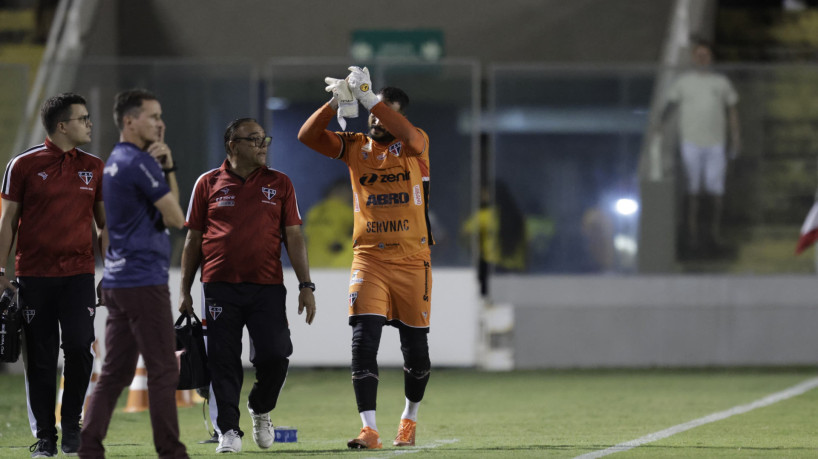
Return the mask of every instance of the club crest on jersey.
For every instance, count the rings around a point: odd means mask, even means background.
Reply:
[[[267,200],[271,200],[276,194],[277,190],[269,188],[263,187],[261,189],[263,193]]]
[[[208,310],[213,320],[215,321],[221,313],[222,313],[223,309],[222,307],[214,306],[208,306]]]
[[[30,324],[35,316],[36,312],[34,309],[24,309],[24,314],[26,322]]]
[[[352,307],[357,299],[358,295],[358,292],[353,292],[349,294],[349,306]]]
[[[86,185],[90,184],[90,183],[93,178],[93,172],[87,171],[79,171],[78,174],[80,178]]]
[[[90,317],[93,317],[95,314],[95,308],[91,307],[88,307]]]
[[[389,146],[388,150],[393,156],[398,157],[400,156],[402,147],[402,143],[400,141]]]
[[[46,172],[42,171],[36,174],[42,178],[42,180],[46,180],[48,176],[48,174]]]
[[[219,190],[223,195],[227,195],[229,192],[229,187],[225,187]]]

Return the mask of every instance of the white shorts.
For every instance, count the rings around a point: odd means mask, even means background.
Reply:
[[[683,142],[681,149],[682,159],[684,164],[687,177],[688,193],[693,194],[700,194],[703,185],[705,193],[721,197],[724,193],[726,162],[725,147],[721,145],[702,147],[689,142]]]

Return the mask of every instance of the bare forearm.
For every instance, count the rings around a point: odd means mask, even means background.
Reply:
[[[12,249],[18,228],[18,224],[21,212],[21,208],[18,202],[2,199],[2,213],[0,213],[0,254],[3,258],[2,266],[5,267],[6,261]]]
[[[288,227],[285,245],[292,265],[299,282],[306,282],[311,280],[310,277],[309,264],[307,250],[305,241],[299,227]]]
[[[10,254],[14,239],[15,235],[15,231],[5,228],[0,231],[0,255],[2,255],[2,264],[1,266],[5,267],[7,258]]]
[[[109,237],[107,228],[104,228],[98,231],[98,247],[100,251],[100,255],[102,260],[104,261],[108,246],[109,246]]]
[[[165,173],[166,180],[169,186],[171,194],[172,194],[178,203],[180,196],[179,188],[175,171],[170,171],[172,172]]]
[[[201,264],[202,256],[201,250],[202,240],[200,235],[190,234],[196,230],[189,230],[186,238],[181,261],[181,276],[180,291],[183,293],[190,293],[196,274]]]

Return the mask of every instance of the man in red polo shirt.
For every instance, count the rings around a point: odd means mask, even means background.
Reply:
[[[285,246],[299,283],[298,314],[306,310],[306,323],[311,324],[315,314],[314,284],[310,280],[309,265],[295,193],[291,181],[285,174],[267,167],[267,149],[271,140],[255,120],[243,117],[230,123],[223,137],[227,156],[221,167],[202,174],[195,183],[186,218],[188,231],[182,256],[182,269],[180,311],[192,312],[191,289],[195,274],[200,267],[204,293],[202,318],[207,328],[207,349],[215,408],[211,407],[211,418],[220,437],[216,452],[240,452],[243,433],[239,427],[239,399],[243,378],[241,355],[243,326],[247,327],[251,342],[251,360],[256,370],[256,381],[249,395],[247,406],[253,421],[253,439],[262,450],[272,446],[274,434],[269,412],[275,408],[278,396],[286,378],[292,347],[285,307],[286,290],[284,286],[281,262],[281,244]]]
[[[2,186],[2,213],[0,217],[0,254],[7,256],[17,235],[15,271],[20,287],[19,303],[24,310],[25,345],[27,350],[26,373],[29,421],[37,443],[32,446],[32,458],[57,456],[55,406],[57,365],[60,343],[64,353],[63,375],[65,379],[61,410],[62,450],[65,454],[76,454],[80,441],[80,418],[93,367],[92,345],[94,341],[95,291],[94,233],[103,255],[107,247],[106,221],[102,198],[102,176],[104,165],[102,160],[76,147],[90,142],[92,126],[84,98],[76,94],[64,93],[46,100],[41,109],[41,120],[48,134],[44,143],[30,148],[12,159],[7,165]],[[10,285],[3,266],[0,270],[0,287],[9,289]]]

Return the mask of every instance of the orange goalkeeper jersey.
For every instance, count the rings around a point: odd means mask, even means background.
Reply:
[[[363,133],[336,132],[343,142],[342,152],[337,159],[343,160],[349,167],[353,196],[354,217],[353,246],[355,255],[366,255],[385,260],[398,259],[429,250],[429,246],[434,244],[428,215],[429,183],[429,139],[425,132],[419,129],[425,140],[425,149],[418,155],[410,155],[400,140],[394,140],[388,145],[379,144]]]

